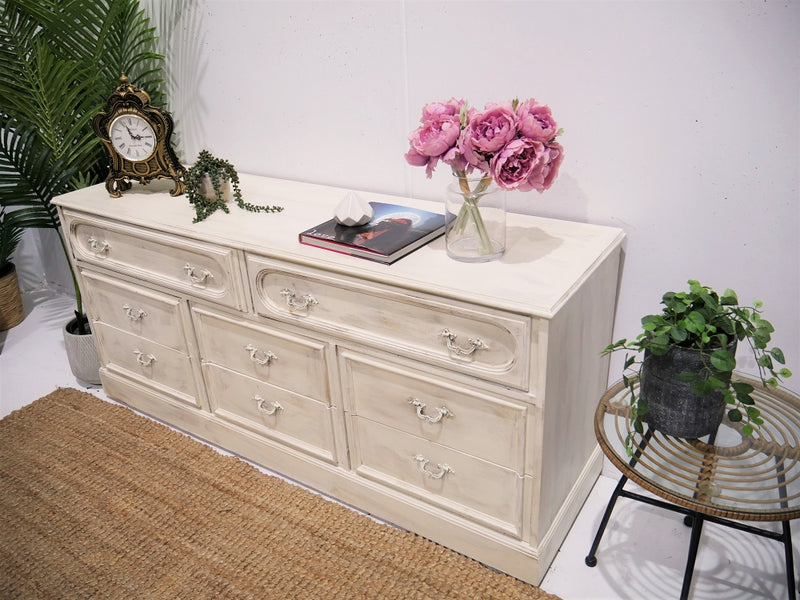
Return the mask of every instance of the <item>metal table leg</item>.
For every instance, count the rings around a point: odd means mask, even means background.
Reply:
[[[597,565],[596,552],[617,500],[623,492],[623,488],[628,479],[624,474],[620,479],[612,495],[602,519],[589,553],[585,559],[585,564],[591,568]],[[653,434],[649,427],[643,437],[643,443],[634,454],[629,464],[632,468],[635,465],[648,443]]]
[[[703,524],[705,519],[703,515],[694,511],[691,515],[691,520],[692,528],[689,549],[682,587],[681,591],[680,600],[687,600],[691,585]]]

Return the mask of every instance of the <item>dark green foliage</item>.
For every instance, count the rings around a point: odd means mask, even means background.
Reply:
[[[736,367],[736,356],[726,348],[732,340],[747,341],[758,366],[760,379],[766,385],[776,387],[781,380],[791,376],[791,370],[775,366],[786,362],[781,348],[768,348],[774,328],[771,323],[761,316],[762,303],[757,301],[751,306],[741,306],[736,293],[730,289],[721,294],[695,280],[688,280],[689,291],[665,293],[662,298],[663,311],[659,314],[645,316],[641,319],[642,331],[635,340],[621,339],[606,347],[603,354],[620,350],[633,351],[634,355],[626,354],[623,379],[630,392],[632,409],[631,418],[635,432],[642,433],[641,417],[646,413],[646,407],[636,393],[636,378],[643,363],[636,358],[646,350],[657,356],[664,355],[672,345],[701,349],[705,365],[700,372],[679,374],[680,381],[694,382],[693,392],[702,397],[716,390],[722,390],[727,403],[732,406],[728,413],[730,420],[736,422],[746,421],[742,431],[747,435],[763,422],[750,394],[754,391],[751,385],[735,382],[727,383]]]
[[[108,160],[105,150],[91,129],[91,119],[118,85],[123,72],[139,87],[147,90],[156,106],[164,103],[163,57],[156,52],[157,38],[148,18],[135,0],[0,0],[0,207],[15,207],[26,227],[59,228],[58,214],[51,201],[54,196],[74,189],[101,182],[107,174]],[[82,312],[81,295],[73,272],[78,312]],[[61,242],[66,257],[66,247],[62,236]]]

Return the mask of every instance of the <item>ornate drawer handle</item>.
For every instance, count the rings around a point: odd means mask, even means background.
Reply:
[[[448,329],[443,329],[440,333],[441,336],[446,339],[447,348],[452,352],[458,355],[465,356],[470,355],[479,349],[488,349],[488,346],[479,338],[468,338],[469,347],[463,348],[455,344],[455,341],[457,336]]]
[[[132,321],[140,321],[144,317],[148,315],[144,310],[140,309],[134,309],[127,303],[122,307],[128,317]]]
[[[107,241],[100,242],[91,235],[87,240],[88,245],[93,254],[97,257],[105,257],[110,249],[110,246]]]
[[[137,361],[140,365],[145,366],[151,366],[152,363],[156,361],[156,357],[151,354],[144,355],[142,352],[138,350],[134,350],[134,353],[137,357]]]
[[[428,470],[427,467],[430,461],[423,456],[418,454],[412,458],[420,463],[420,471],[425,475],[433,479],[442,479],[447,473],[454,474],[454,470],[447,464],[436,464],[437,471]]]
[[[192,283],[196,285],[205,284],[208,279],[213,279],[213,274],[205,268],[200,272],[200,275],[196,275],[194,267],[187,263],[184,267],[184,269]]]
[[[277,360],[277,355],[270,351],[261,351],[251,344],[249,344],[244,348],[249,352],[250,360],[259,365],[270,365],[273,360]],[[260,351],[264,358],[259,358],[257,355]]]
[[[318,304],[318,301],[310,294],[306,294],[301,297],[302,302],[295,300],[296,296],[295,292],[287,288],[285,288],[279,293],[286,298],[286,304],[291,311],[300,310],[304,310],[308,311],[312,306]]]
[[[273,415],[279,410],[283,410],[282,405],[277,402],[273,400],[267,401],[260,396],[256,394],[253,399],[257,403],[257,407],[259,411],[267,415]],[[265,406],[269,404],[269,407]]]
[[[436,412],[435,416],[424,414],[427,405],[415,398],[409,399],[409,403],[416,408],[416,413],[419,419],[432,424],[438,423],[445,417],[452,417],[453,413],[445,406],[439,407],[434,409]]]

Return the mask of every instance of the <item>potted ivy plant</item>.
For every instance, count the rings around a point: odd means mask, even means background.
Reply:
[[[194,164],[189,168],[184,176],[185,190],[189,201],[194,207],[196,215],[193,223],[200,222],[218,210],[229,212],[227,203],[233,200],[240,208],[252,212],[280,212],[284,208],[277,206],[254,205],[243,200],[239,183],[239,177],[234,165],[227,160],[216,157],[207,150],[201,150]]]
[[[762,317],[762,302],[756,301],[750,306],[741,305],[735,292],[728,288],[721,294],[695,280],[688,280],[689,291],[666,292],[662,298],[662,313],[643,316],[642,331],[632,340],[622,338],[603,349],[604,354],[619,351],[626,351],[623,369],[623,384],[629,389],[631,429],[627,442],[630,452],[634,433],[644,433],[643,422],[652,428],[677,437],[698,438],[715,432],[727,412],[728,420],[742,424],[741,432],[748,436],[763,422],[751,393],[755,390],[751,385],[734,379],[736,345],[746,342],[755,359],[762,385],[777,387],[780,381],[791,376],[790,369],[778,366],[785,364],[785,357],[780,348],[769,346],[774,329],[771,323]]]
[[[69,268],[76,299],[75,316],[63,329],[70,366],[76,377],[88,383],[99,383],[99,362],[95,359],[93,367],[77,366],[88,355],[82,349],[94,347],[91,330],[83,305],[77,277],[70,260],[53,197],[69,191],[102,182],[108,171],[108,158],[99,138],[92,132],[91,119],[117,85],[120,72],[126,72],[147,88],[154,103],[164,105],[163,57],[156,52],[158,39],[148,17],[136,0],[74,0],[70,2],[54,3],[47,0],[20,0],[10,3],[0,3],[0,30],[4,41],[0,50],[0,96],[3,100],[0,112],[0,206],[26,211],[26,226],[53,229],[58,237],[59,257]],[[89,339],[88,343],[71,344],[75,338]],[[120,44],[118,40],[136,40],[136,44]]]

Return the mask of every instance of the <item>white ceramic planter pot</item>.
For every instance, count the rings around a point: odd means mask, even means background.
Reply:
[[[68,361],[73,375],[82,382],[97,385],[101,383],[99,375],[100,363],[93,334],[77,334],[73,333],[78,319],[73,319],[64,326],[63,333]]]

